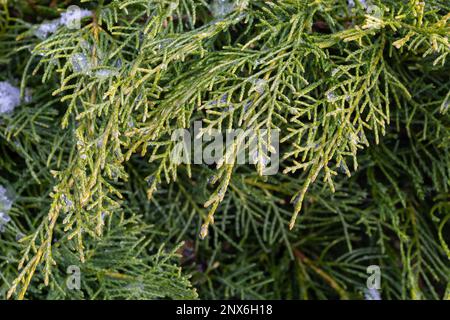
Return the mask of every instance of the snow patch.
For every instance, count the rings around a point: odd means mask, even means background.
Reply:
[[[61,15],[60,19],[59,19],[61,24],[65,25],[66,27],[71,28],[76,24],[82,19],[86,17],[92,16],[92,12],[90,10],[84,9],[79,9],[80,8],[73,10],[74,9],[70,10],[70,9],[63,13]]]
[[[34,32],[35,36],[43,40],[52,34],[56,32],[59,27],[63,25],[70,29],[74,29],[79,28],[79,24],[80,20],[88,16],[92,16],[92,12],[90,10],[82,9],[70,9],[70,7],[67,11],[61,14],[60,18],[49,21],[46,21],[40,24]]]
[[[13,112],[12,111],[21,103],[20,96],[20,89],[12,85],[9,82],[3,81],[1,82],[0,83],[0,114]]]
[[[11,221],[11,217],[6,213],[11,209],[13,202],[8,194],[8,191],[1,184],[0,186],[0,233],[4,231],[7,224],[7,223]]]

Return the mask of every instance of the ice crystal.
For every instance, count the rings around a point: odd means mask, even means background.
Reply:
[[[50,21],[46,21],[40,24],[34,31],[34,35],[40,39],[44,40],[49,36],[57,31],[59,27],[63,25],[71,29],[79,28],[79,23],[82,18],[92,15],[92,12],[88,10],[76,8],[77,9],[69,9],[65,12],[61,14],[60,18],[55,19]]]
[[[76,24],[80,22],[80,20],[84,18],[92,15],[92,12],[89,10],[77,8],[71,10],[69,6],[69,8],[66,12],[62,13],[60,19],[59,18],[60,24],[64,25],[69,28],[73,28]]]
[[[118,74],[116,70],[104,69],[100,69],[96,71],[95,72],[95,76],[100,79],[105,79]]]
[[[335,96],[334,92],[330,91],[326,93],[326,98],[328,102],[335,102],[337,99],[336,94]]]
[[[91,70],[91,65],[87,58],[84,54],[80,53],[76,53],[72,55],[71,60],[72,66],[74,71],[77,72],[87,73]]]
[[[266,85],[267,85],[267,81],[264,79],[257,79],[254,83],[254,88],[253,88],[257,93],[262,94],[264,93]]]

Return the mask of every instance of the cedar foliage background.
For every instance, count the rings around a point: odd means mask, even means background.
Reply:
[[[33,299],[195,298],[300,299],[363,298],[368,266],[376,263],[382,269],[382,299],[441,299],[450,297],[449,238],[450,199],[449,66],[450,3],[445,0],[350,1],[342,0],[231,1],[222,6],[216,1],[172,0],[52,1],[2,0],[0,20],[0,79],[31,90],[33,100],[0,117],[0,183],[16,192],[10,221],[0,236],[0,296]],[[281,168],[277,176],[261,176],[264,160],[255,166],[227,164],[217,167],[204,165],[177,165],[169,156],[175,145],[169,138],[176,128],[190,128],[193,120],[201,120],[206,128],[280,129]],[[46,39],[36,38],[35,31],[44,20],[56,19],[69,5],[75,4],[94,13],[83,19],[79,31],[62,26]],[[82,275],[82,290],[67,290],[65,282],[69,265],[79,265]],[[80,66],[84,56],[89,63]]]

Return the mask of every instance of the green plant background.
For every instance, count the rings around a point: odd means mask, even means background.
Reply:
[[[407,1],[288,0],[284,1],[128,0],[94,1],[0,0],[0,81],[7,81],[32,94],[32,100],[17,107],[12,113],[0,114],[0,184],[14,192],[14,206],[8,213],[12,219],[0,235],[0,298],[55,299],[364,299],[368,265],[380,265],[382,276],[380,295],[384,299],[448,299],[450,295],[449,237],[450,197],[450,125],[448,109],[450,94],[449,62],[450,4],[447,0]],[[174,145],[170,138],[174,129],[189,128],[196,119],[208,128],[279,129],[281,169],[275,176],[261,176],[262,165],[178,165],[169,158]],[[92,11],[92,16],[83,18],[80,29],[62,27],[44,40],[35,36],[40,24],[59,17],[72,4]],[[73,264],[81,270],[81,290],[67,290],[67,268]],[[209,232],[203,241],[199,236],[201,229]],[[80,57],[89,63],[76,65]]]

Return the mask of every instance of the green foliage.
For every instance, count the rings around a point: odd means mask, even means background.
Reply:
[[[449,99],[450,5],[445,1],[349,1],[341,0],[229,1],[225,7],[212,0],[153,0],[65,1],[64,5],[49,1],[1,1],[0,21],[0,79],[20,86],[23,97],[31,89],[32,101],[18,106],[12,113],[0,114],[0,184],[10,187],[16,194],[6,230],[0,234],[0,293],[5,297],[44,299],[193,298],[209,298],[299,299],[362,298],[369,264],[381,266],[383,299],[449,299],[450,140]],[[255,166],[226,162],[225,157],[237,159],[237,142],[217,166],[178,164],[171,156],[177,142],[170,138],[176,129],[191,128],[195,120],[202,121],[205,132],[235,128],[270,132],[258,137],[258,145],[265,145],[274,131],[280,132],[280,172],[273,176],[262,176],[262,161]],[[76,30],[63,25],[47,38],[37,36],[44,20],[56,19],[71,3],[92,11]],[[82,290],[66,290],[67,267],[79,265],[82,276]]]

